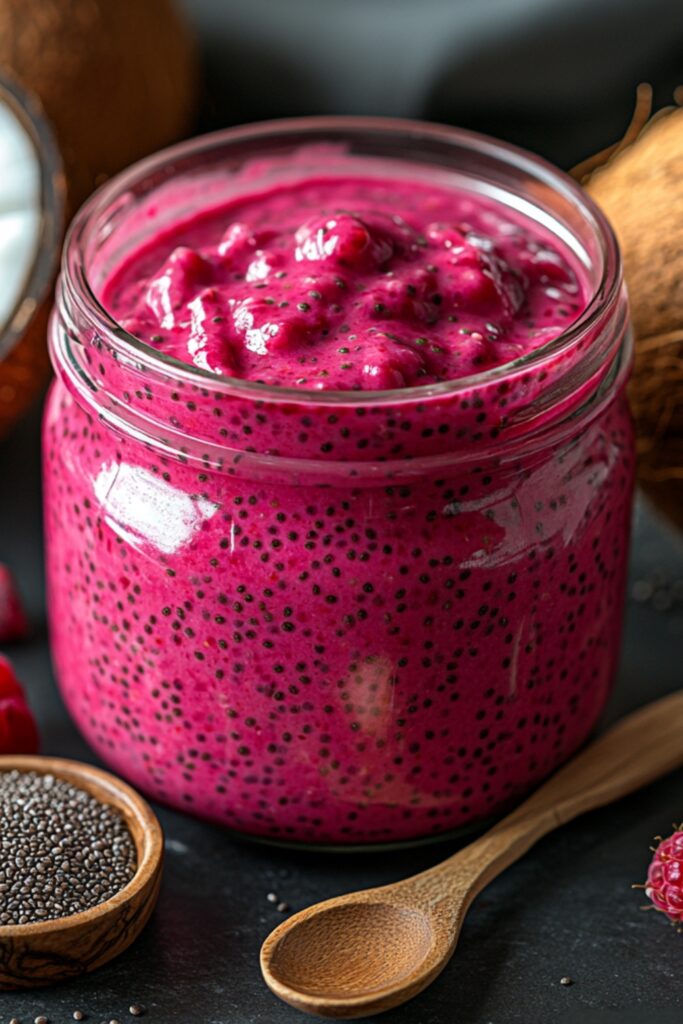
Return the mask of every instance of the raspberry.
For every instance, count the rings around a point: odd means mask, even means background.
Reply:
[[[39,744],[37,727],[31,711],[27,703],[21,686],[16,677],[9,661],[0,654],[0,754],[32,754],[37,752]]]
[[[23,639],[27,632],[27,621],[18,594],[14,579],[9,569],[4,565],[0,563],[0,644],[9,643],[13,641]]]
[[[668,838],[660,841],[654,852],[648,871],[645,893],[656,909],[664,913],[675,923],[683,922],[683,830],[677,830]]]

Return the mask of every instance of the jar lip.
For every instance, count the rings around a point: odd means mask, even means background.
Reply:
[[[370,116],[315,116],[264,121],[203,134],[162,150],[134,164],[101,186],[81,207],[67,231],[62,258],[62,277],[70,298],[86,320],[122,355],[134,355],[143,368],[198,386],[257,401],[304,402],[312,406],[369,404],[377,405],[424,400],[455,395],[534,368],[568,349],[595,326],[618,299],[622,285],[619,248],[612,226],[594,201],[571,177],[544,159],[512,144],[469,130],[426,121]],[[548,185],[554,192],[563,194],[579,207],[597,240],[602,258],[602,275],[582,313],[564,332],[529,353],[474,374],[433,384],[385,390],[317,390],[274,385],[216,374],[156,350],[125,330],[100,302],[90,284],[85,268],[84,241],[91,226],[114,198],[148,176],[178,160],[226,144],[297,134],[308,131],[338,135],[353,131],[406,136],[406,141],[420,139],[456,143],[503,161]]]

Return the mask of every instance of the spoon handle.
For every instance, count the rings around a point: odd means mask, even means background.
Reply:
[[[455,909],[466,910],[474,897],[496,876],[520,857],[541,837],[583,813],[601,807],[634,791],[683,764],[683,690],[654,702],[623,718],[563,767],[522,804],[479,839],[438,866],[407,881],[408,886],[414,881],[416,890],[426,897],[436,878],[447,901]]]

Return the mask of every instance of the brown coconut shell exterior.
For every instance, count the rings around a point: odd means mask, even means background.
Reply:
[[[634,143],[624,149],[590,177],[586,187],[608,216],[617,234],[622,252],[635,332],[638,338],[649,338],[683,327],[683,108],[677,108],[646,127]]]
[[[635,334],[635,365],[630,387],[630,397],[637,430],[639,461],[639,481],[652,500],[683,529],[683,107],[667,109],[648,121],[629,143],[604,154],[606,161],[583,180],[588,191],[605,212],[615,230],[621,248]]]
[[[0,363],[0,441],[21,413],[45,386],[50,372],[50,365],[46,343],[47,325],[52,303],[51,292],[33,314],[21,338],[6,357]]]
[[[672,333],[637,339],[635,364],[630,390],[630,398],[637,429],[639,479],[642,487],[660,509],[683,530],[683,329]]]
[[[194,41],[172,0],[0,0],[0,66],[39,97],[54,128],[65,163],[72,206],[78,205],[103,178],[187,133],[196,99],[197,65]]]

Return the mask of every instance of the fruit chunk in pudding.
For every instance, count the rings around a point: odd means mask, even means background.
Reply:
[[[540,228],[480,197],[411,183],[352,180],[311,181],[248,198],[209,212],[147,244],[132,256],[107,282],[102,300],[131,333],[167,354],[216,373],[289,387],[332,390],[385,390],[452,380],[504,363],[533,350],[560,334],[586,305],[575,257],[559,248]]]

